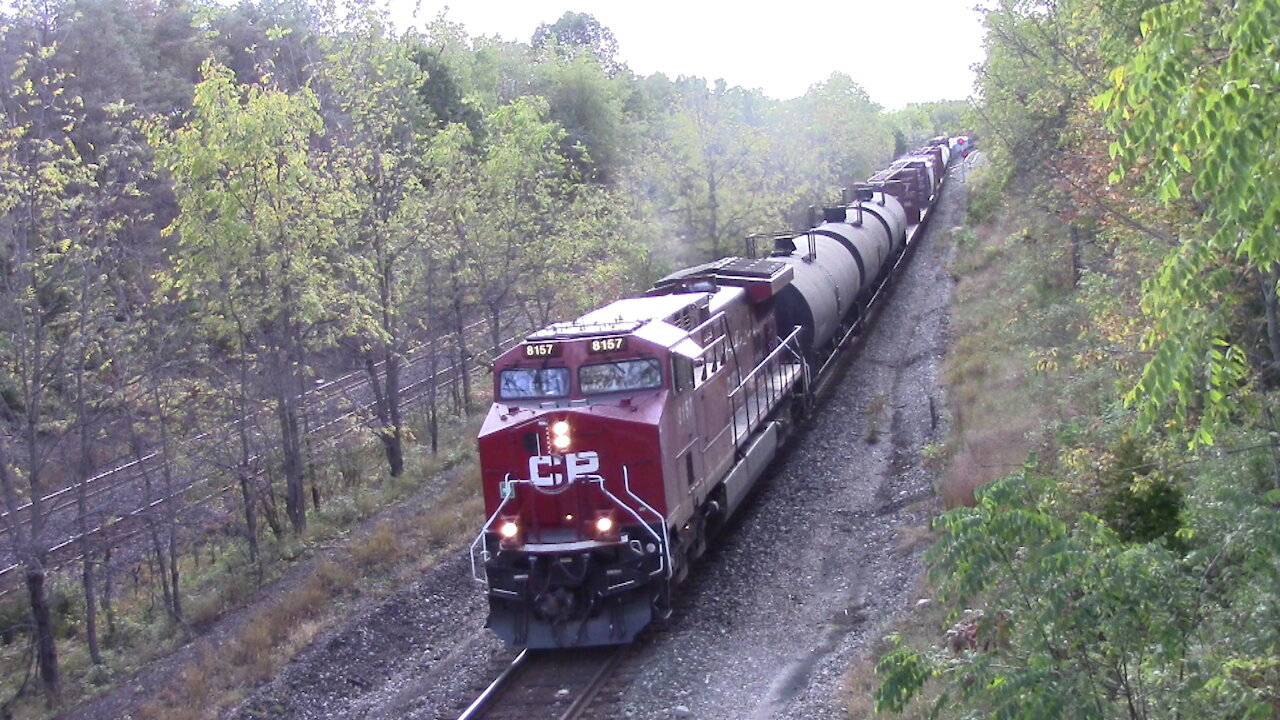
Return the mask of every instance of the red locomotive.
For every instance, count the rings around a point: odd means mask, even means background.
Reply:
[[[928,169],[912,168],[919,219],[908,217],[896,195],[912,188],[898,178],[878,178],[859,188],[853,203],[824,210],[824,221],[798,237],[777,237],[772,255],[766,259],[726,258],[669,275],[644,296],[625,299],[533,333],[494,361],[494,403],[480,432],[479,445],[487,520],[471,548],[475,576],[486,584],[490,606],[489,626],[511,646],[542,648],[627,643],[654,618],[669,613],[671,592],[706,548],[707,538],[736,511],[809,404],[813,382],[835,350],[858,331],[865,307],[917,236],[941,183],[947,142],[912,157]]]

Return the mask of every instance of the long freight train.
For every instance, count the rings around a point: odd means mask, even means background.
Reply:
[[[902,157],[855,189],[848,203],[823,209],[823,219],[801,235],[776,237],[771,255],[762,259],[731,257],[675,272],[640,297],[627,298],[533,333],[494,361],[494,403],[478,436],[486,520],[471,549],[474,576],[487,587],[490,627],[510,646],[547,648],[627,643],[656,617],[669,613],[671,593],[705,549],[710,535],[733,515],[811,403],[813,387],[840,346],[860,329],[868,303],[921,233],[941,190],[952,149],[965,150],[963,138],[937,138],[918,152]]]

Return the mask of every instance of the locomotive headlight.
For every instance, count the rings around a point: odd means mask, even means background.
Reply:
[[[609,534],[613,529],[614,523],[611,517],[607,516],[601,516],[596,520],[595,527],[598,534]]]
[[[551,424],[551,442],[554,449],[560,451],[566,450],[571,445],[570,430],[570,426],[567,421],[561,420]]]
[[[505,521],[500,525],[499,532],[502,538],[509,540],[513,539],[519,534],[519,528],[516,522],[512,521]]]

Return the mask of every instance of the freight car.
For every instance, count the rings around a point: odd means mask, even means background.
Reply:
[[[533,333],[494,361],[494,401],[478,437],[486,520],[471,547],[473,576],[486,587],[490,611],[487,625],[510,646],[546,648],[628,643],[656,617],[670,613],[672,592],[706,548],[709,537],[732,516],[812,403],[812,389],[842,345],[858,332],[869,302],[921,233],[942,186],[950,148],[949,138],[942,138],[876,174],[839,206],[824,208],[822,219],[802,234],[777,237],[768,258],[731,257],[679,271],[659,281],[646,295],[619,300],[571,321],[556,323]]]

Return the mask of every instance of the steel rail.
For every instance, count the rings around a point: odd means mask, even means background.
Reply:
[[[488,705],[525,664],[531,651],[525,647],[500,675],[482,691],[480,695],[458,716],[456,720],[475,720],[480,717]]]
[[[620,646],[600,667],[581,694],[575,699],[558,720],[578,720],[584,713],[604,685],[605,681],[613,671],[620,660],[627,646]]]

